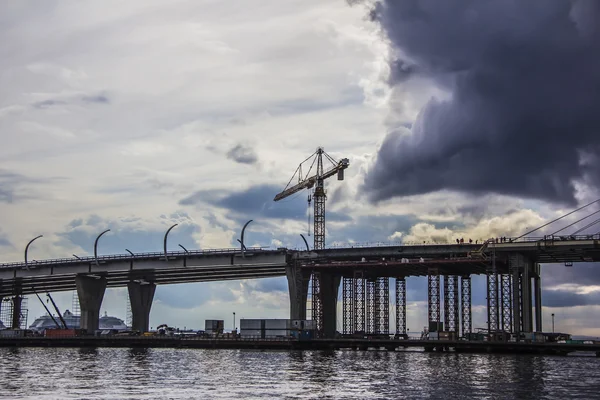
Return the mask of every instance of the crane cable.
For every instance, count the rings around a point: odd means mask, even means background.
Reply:
[[[596,200],[574,210],[564,215],[549,222],[530,231],[529,231],[514,239],[512,240],[515,241],[536,231],[549,225],[570,215],[574,213],[591,205],[600,201],[600,199],[596,199]]]
[[[600,218],[598,218],[598,219],[579,229],[574,232],[573,231],[573,235],[575,235],[599,223],[600,223]]]
[[[592,216],[593,215],[600,213],[600,210],[598,210],[594,212],[572,223],[558,230],[551,234],[551,236],[552,236],[574,225]]]

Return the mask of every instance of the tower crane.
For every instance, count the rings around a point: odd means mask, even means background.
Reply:
[[[322,147],[318,147],[316,151],[299,165],[294,174],[282,192],[278,193],[274,198],[275,202],[286,198],[304,189],[310,189],[314,188],[312,199],[314,200],[314,249],[323,249],[325,246],[325,204],[326,196],[324,188],[324,180],[337,174],[338,180],[344,180],[344,170],[349,167],[349,162],[348,158],[343,158],[338,162],[326,153]],[[323,163],[323,156],[333,165],[325,170]],[[310,167],[303,177],[303,164],[306,164],[312,160]],[[293,180],[297,175],[298,183],[290,186]],[[316,162],[316,167],[314,171],[313,170]]]
[[[324,249],[325,245],[325,205],[326,195],[324,187],[324,180],[337,174],[338,180],[344,180],[344,170],[349,167],[349,162],[348,158],[343,158],[339,162],[334,159],[325,152],[322,147],[318,147],[316,151],[299,165],[294,174],[282,192],[278,193],[274,198],[275,202],[286,198],[305,189],[313,189],[314,213],[314,221],[313,225],[314,235],[314,250]],[[312,277],[312,318],[315,322],[318,336],[323,332],[323,300],[321,294],[321,277],[319,272],[313,272]],[[325,169],[323,163],[323,157],[333,165]],[[308,170],[303,175],[303,165],[310,163]],[[291,184],[295,177],[297,177],[297,184]],[[310,206],[311,197],[309,193],[308,201]]]

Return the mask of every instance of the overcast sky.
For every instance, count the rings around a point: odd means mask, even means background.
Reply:
[[[0,261],[20,261],[28,239],[44,234],[29,250],[32,259],[91,254],[95,235],[109,227],[112,231],[101,239],[100,254],[160,250],[163,233],[172,223],[180,223],[170,234],[169,249],[234,247],[244,221],[254,219],[246,234],[247,245],[301,247],[300,233],[307,233],[307,192],[274,204],[272,197],[285,187],[300,162],[322,145],[334,159],[350,158],[345,181],[328,181],[327,245],[362,242],[445,242],[460,237],[477,239],[520,234],[598,197],[600,133],[600,31],[600,8],[594,0],[466,1],[379,1],[309,0],[181,1],[75,2],[54,0],[6,2],[0,10],[0,196]],[[289,306],[285,279],[163,286],[157,289],[150,323],[201,328],[205,318],[221,318],[231,328],[233,311],[239,317],[287,317]],[[545,319],[555,312],[558,329],[600,335],[600,275],[592,264],[570,268],[549,265],[543,272]],[[426,320],[426,286],[421,278],[408,280],[411,331],[420,331]],[[126,290],[109,289],[101,310],[125,319]],[[485,325],[484,280],[478,278],[474,296],[475,326]],[[42,313],[42,307],[31,297],[29,322]],[[61,308],[71,308],[71,292],[56,295]]]

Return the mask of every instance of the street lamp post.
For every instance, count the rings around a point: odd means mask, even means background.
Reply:
[[[44,236],[42,235],[40,235],[30,240],[26,246],[24,254],[24,258],[25,264],[26,269],[30,269],[28,267],[28,249],[31,244],[36,240]]]
[[[233,314],[233,329],[234,331],[236,326],[235,324],[236,320],[235,317],[236,313],[234,311]]]
[[[164,237],[163,246],[164,244],[164,253],[165,261],[168,261],[167,248],[167,238],[170,231],[177,226],[178,226],[177,222],[176,224],[174,224],[169,228],[168,229],[165,234]]]
[[[552,333],[556,332],[555,331],[555,327],[554,320],[555,314],[553,313],[551,314],[552,320]]]

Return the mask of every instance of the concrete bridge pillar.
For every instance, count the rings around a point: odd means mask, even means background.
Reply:
[[[341,280],[341,276],[327,273],[321,273],[321,296],[323,311],[323,334],[325,338],[333,338],[337,330],[337,307],[338,293]]]
[[[288,286],[290,302],[290,319],[306,320],[306,316],[307,302],[308,288],[310,277],[310,272],[303,270],[300,266],[295,264],[291,265],[286,266],[286,275],[288,282]]]
[[[13,308],[11,326],[12,329],[19,329],[21,324],[21,315],[22,309],[21,311],[22,301],[22,295],[18,294],[14,296],[12,300],[13,304]]]
[[[149,329],[149,316],[157,284],[148,282],[136,282],[132,281],[127,284],[132,314],[132,330],[136,330],[142,332],[147,332]]]
[[[540,265],[535,263],[534,289],[535,295],[535,328],[536,332],[543,332],[542,321],[542,313],[541,290],[541,282]]]
[[[87,330],[88,333],[92,333],[99,328],[99,318],[100,310],[107,283],[106,278],[98,276],[77,275],[75,279],[80,306],[81,311],[80,328]]]

